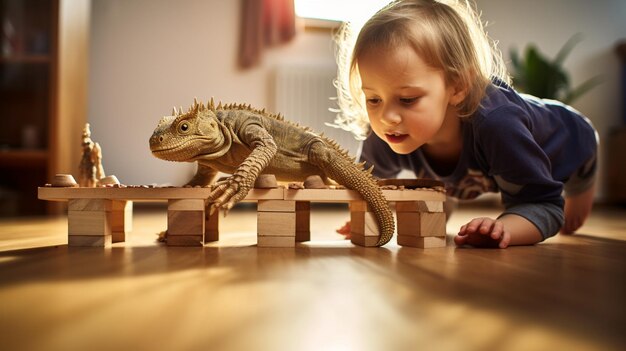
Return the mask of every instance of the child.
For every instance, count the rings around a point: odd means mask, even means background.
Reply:
[[[487,36],[472,6],[465,1],[400,0],[392,3],[378,12],[364,25],[354,44],[348,68],[338,81],[340,114],[336,122],[342,127],[367,136],[362,147],[361,159],[374,166],[374,175],[383,178],[395,177],[402,169],[413,170],[418,177],[429,177],[445,181],[448,196],[460,199],[472,199],[485,192],[500,192],[506,210],[496,218],[476,218],[461,227],[454,241],[458,245],[505,248],[510,245],[532,245],[558,233],[573,233],[582,225],[591,211],[594,195],[597,146],[597,134],[588,120],[573,109],[556,101],[548,101],[517,93],[509,84],[501,56]],[[338,59],[350,57],[339,52]]]

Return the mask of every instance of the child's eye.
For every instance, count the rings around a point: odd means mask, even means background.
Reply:
[[[410,105],[418,101],[419,98],[417,97],[411,97],[409,98],[401,98],[399,99],[401,103],[406,105]]]
[[[371,106],[375,106],[379,104],[381,100],[378,98],[367,98],[366,101],[367,105]]]

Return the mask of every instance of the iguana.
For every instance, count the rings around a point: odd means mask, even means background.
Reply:
[[[370,171],[364,169],[363,164],[355,164],[354,160],[331,139],[314,133],[310,129],[286,120],[279,114],[273,114],[242,104],[215,105],[213,98],[205,105],[194,99],[193,105],[185,112],[174,108],[171,116],[162,117],[149,140],[152,155],[163,160],[185,162],[197,162],[197,172],[187,185],[210,185],[218,172],[232,174],[227,178],[216,183],[207,200],[212,203],[211,211],[222,207],[226,212],[246,196],[259,174],[274,174],[280,181],[302,181],[309,175],[319,175],[328,182],[329,178],[359,193],[368,204],[374,213],[378,224],[380,235],[377,247],[390,241],[394,231],[394,219],[386,200]]]

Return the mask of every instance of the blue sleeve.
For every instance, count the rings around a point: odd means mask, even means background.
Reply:
[[[366,162],[366,168],[374,166],[372,174],[376,177],[381,178],[395,178],[403,169],[398,155],[382,140],[372,133],[363,142],[359,159]]]
[[[490,174],[496,181],[501,192],[505,210],[504,214],[514,214],[524,217],[535,225],[541,233],[544,239],[556,234],[563,224],[563,209],[564,201],[562,196],[563,184],[553,179],[550,159],[534,139],[532,131],[536,127],[522,109],[509,107],[496,110],[475,125],[475,133],[478,151]]]

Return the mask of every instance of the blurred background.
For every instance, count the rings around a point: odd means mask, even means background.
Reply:
[[[0,18],[2,29],[0,66],[0,216],[54,212],[52,205],[36,200],[36,187],[46,184],[55,173],[77,173],[81,149],[81,134],[85,121],[91,124],[91,138],[102,146],[105,173],[116,175],[124,184],[184,184],[195,171],[195,165],[165,162],[151,156],[147,141],[159,119],[177,106],[189,107],[195,97],[205,101],[212,97],[223,102],[247,103],[276,112],[326,133],[354,153],[358,145],[348,133],[325,126],[334,119],[332,96],[336,95],[332,82],[336,74],[333,34],[341,20],[362,21],[387,2],[383,1],[241,0],[0,0]],[[516,50],[518,59],[538,60],[553,71],[566,73],[571,89],[588,83],[588,89],[570,104],[592,120],[602,139],[600,167],[601,178],[598,202],[626,202],[624,159],[617,154],[626,148],[623,44],[620,58],[618,46],[626,37],[626,2],[622,0],[555,0],[549,1],[477,0],[490,36],[497,40],[506,60],[514,68],[511,52]],[[571,38],[578,40],[562,63],[553,61]]]

